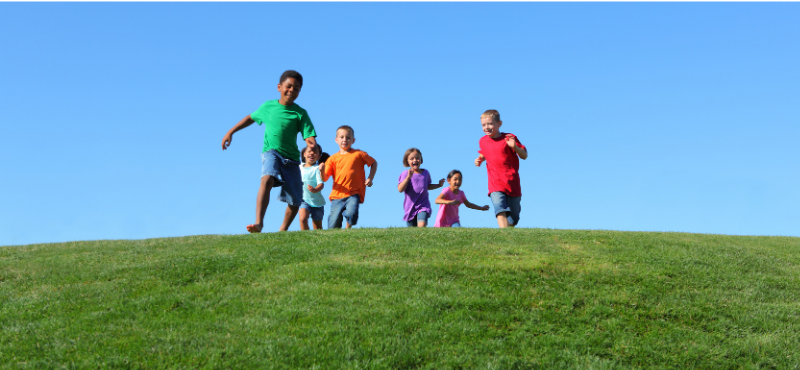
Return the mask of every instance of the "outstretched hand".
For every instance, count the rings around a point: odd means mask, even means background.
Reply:
[[[446,180],[443,178],[439,180],[438,185],[440,187],[442,187],[444,184]]]
[[[486,206],[480,207],[480,210],[484,211],[488,211],[490,208],[490,206],[488,205],[484,205]]]
[[[232,135],[230,134],[226,134],[223,139],[222,144],[222,150],[226,150],[229,147],[232,140]]]
[[[506,143],[509,147],[513,149],[516,145],[516,140],[515,136],[511,134],[507,134],[505,138]]]

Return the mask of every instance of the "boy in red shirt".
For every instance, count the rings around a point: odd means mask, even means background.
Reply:
[[[479,156],[475,161],[475,165],[479,167],[486,160],[487,166],[489,196],[492,200],[499,228],[515,227],[519,221],[521,193],[519,170],[519,158],[526,159],[528,155],[526,148],[514,134],[500,132],[501,123],[499,111],[495,110],[487,110],[481,116],[481,123],[485,136],[480,139],[479,143],[480,147]]]

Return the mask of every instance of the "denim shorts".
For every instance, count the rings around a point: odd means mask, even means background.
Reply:
[[[274,179],[273,187],[282,187],[281,191],[277,199],[292,206],[301,206],[303,190],[302,189],[303,183],[299,166],[300,162],[284,158],[275,150],[271,150],[261,153],[262,165],[261,177],[270,176]]]
[[[303,201],[300,206],[301,209],[307,209],[309,212],[313,221],[321,221],[323,220],[324,212],[324,206],[315,207],[310,205],[304,201]]]
[[[426,222],[426,224],[429,217],[429,213],[425,211],[420,211],[412,220],[408,221],[407,222],[407,226],[410,227],[417,227],[419,222]]]
[[[330,209],[328,227],[330,229],[341,228],[343,223],[343,219],[346,219],[350,225],[355,226],[358,220],[360,198],[358,194],[355,194],[344,198],[332,200]]]
[[[493,204],[495,212],[495,216],[503,212],[508,212],[507,216],[509,225],[514,226],[518,225],[521,208],[520,202],[521,200],[521,196],[517,197],[511,197],[502,192],[493,192],[489,195]]]
[[[458,222],[456,222],[452,224],[451,223],[450,227],[455,228],[461,227],[460,223]]]

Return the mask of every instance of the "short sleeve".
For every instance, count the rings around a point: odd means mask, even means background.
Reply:
[[[302,133],[304,141],[310,137],[316,137],[317,135],[314,127],[307,112],[303,111],[301,115],[299,124],[298,131]]]
[[[431,180],[431,176],[429,172],[430,171],[425,170],[426,180],[426,186],[429,185],[431,185],[432,181]]]
[[[365,152],[363,151],[359,151],[359,153],[362,159],[366,164],[366,165],[370,167],[375,163],[375,159],[370,156]]]
[[[262,104],[255,112],[251,113],[250,118],[259,125],[261,125],[266,121],[268,114],[268,110],[267,106],[269,102],[269,101],[263,103]]]
[[[516,141],[516,146],[517,146],[523,149],[527,150],[525,146],[520,142],[518,137],[517,136],[512,134],[513,135]]]

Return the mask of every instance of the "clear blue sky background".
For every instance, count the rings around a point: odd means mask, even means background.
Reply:
[[[800,46],[800,3],[223,3],[1,3],[0,8],[0,177],[0,245],[103,239],[133,239],[204,234],[238,234],[254,219],[264,127],[254,125],[236,134],[228,152],[219,147],[226,131],[265,101],[278,98],[277,79],[285,69],[297,69],[306,81],[297,103],[309,111],[324,149],[333,151],[335,128],[346,123],[356,128],[357,145],[379,161],[379,171],[361,210],[360,227],[402,227],[402,196],[396,189],[403,152],[411,146],[421,148],[427,168],[436,180],[455,167],[464,172],[464,190],[472,203],[489,204],[485,167],[473,167],[481,132],[479,116],[487,108],[501,111],[504,131],[516,133],[531,155],[521,163],[523,198],[521,227],[653,231],[800,236]],[[463,226],[498,227],[492,213],[461,208]],[[273,200],[267,212],[265,231],[277,231],[286,205]]]

